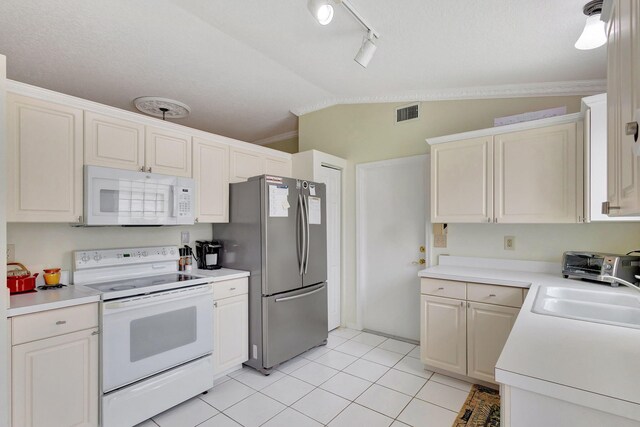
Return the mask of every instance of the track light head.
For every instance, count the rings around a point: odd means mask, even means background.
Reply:
[[[364,40],[359,50],[354,59],[355,61],[363,67],[366,68],[373,57],[376,51],[377,47],[373,40],[373,35],[370,31]]]
[[[330,0],[308,0],[308,8],[313,17],[322,25],[327,25],[332,21],[334,13],[334,9],[332,5]]]

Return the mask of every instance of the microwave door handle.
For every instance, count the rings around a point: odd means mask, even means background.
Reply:
[[[176,187],[175,185],[171,185],[171,191],[170,189],[171,197],[171,213],[170,217],[176,217],[178,208],[177,195]]]

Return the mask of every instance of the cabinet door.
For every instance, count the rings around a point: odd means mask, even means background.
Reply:
[[[473,139],[451,142],[431,146],[431,222],[439,223],[490,222],[493,215],[493,146],[491,136]]]
[[[193,177],[196,183],[196,222],[205,223],[213,223],[228,222],[229,198],[228,194],[229,180],[229,145],[193,137]]]
[[[494,136],[495,164],[495,216],[498,223],[577,223],[578,173],[576,123],[571,123],[542,128],[502,134]]]
[[[84,143],[85,165],[91,165],[139,171],[144,167],[144,125],[125,120],[107,116],[85,110],[84,117],[85,145]]]
[[[89,329],[81,331],[19,345],[12,347],[12,413],[13,425],[28,427],[74,426],[98,426],[98,340],[97,329]]]
[[[264,174],[265,166],[265,161],[264,156],[259,153],[232,147],[230,148],[230,182],[242,182],[251,177]]]
[[[487,304],[469,302],[467,310],[467,348],[468,376],[485,381],[495,382],[494,371],[496,364],[519,312],[519,309]]]
[[[421,336],[420,340],[421,352],[421,359],[423,363],[437,368],[441,368],[455,373],[466,374],[467,370],[466,349],[466,316],[465,301],[459,300],[421,295]]]
[[[620,0],[613,3],[608,42],[608,103],[609,151],[615,164],[609,172],[609,185],[615,185],[615,189],[609,191],[610,205],[620,207],[612,211],[612,216],[636,215],[640,214],[640,157],[634,153],[634,148],[640,144],[634,135],[627,135],[626,125],[640,120],[640,49],[638,42],[640,35],[640,4],[634,0]]]
[[[242,363],[248,360],[248,294],[218,300],[214,302],[214,373],[217,374]]]
[[[145,164],[148,171],[154,173],[164,174],[192,178],[192,149],[191,136],[177,132],[151,127],[146,127],[145,144]]]
[[[8,102],[7,179],[7,222],[79,222],[82,211],[83,165],[83,114],[81,110],[9,93]]]
[[[265,174],[278,176],[289,177],[292,175],[291,170],[292,165],[290,159],[285,159],[277,157],[265,156]]]

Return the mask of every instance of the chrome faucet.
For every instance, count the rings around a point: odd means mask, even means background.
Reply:
[[[600,276],[599,279],[600,280],[611,283],[621,284],[628,287],[632,288],[639,292],[640,292],[640,286],[620,278],[612,276]],[[640,279],[640,275],[635,275],[636,279]]]

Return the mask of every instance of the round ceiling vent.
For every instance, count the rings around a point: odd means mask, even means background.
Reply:
[[[191,110],[190,107],[183,103],[175,100],[165,98],[149,96],[135,98],[134,103],[135,107],[140,111],[146,114],[164,119],[178,119],[186,117],[190,114]]]

